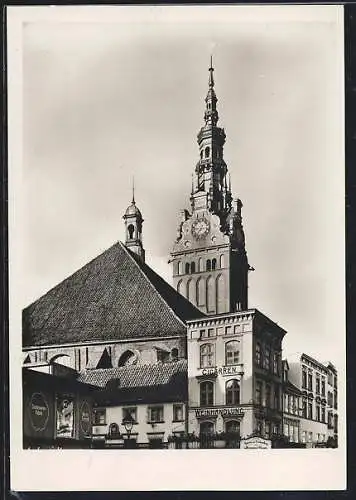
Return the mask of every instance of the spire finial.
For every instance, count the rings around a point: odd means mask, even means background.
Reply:
[[[135,204],[135,190],[134,177],[133,175],[132,182],[132,203]]]
[[[213,58],[211,54],[210,58],[210,62],[209,73],[210,71],[209,78],[209,87],[214,87],[213,70],[214,72],[213,63]]]
[[[191,179],[191,195],[193,195],[194,191],[194,175],[192,172]]]

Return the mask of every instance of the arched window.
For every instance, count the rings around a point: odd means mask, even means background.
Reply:
[[[119,359],[118,365],[119,367],[123,366],[127,366],[132,365],[137,363],[137,357],[132,351],[128,350],[124,352]]]
[[[208,158],[210,154],[210,147],[207,146],[205,149],[205,157]]]
[[[216,303],[215,288],[215,280],[211,277],[213,276],[209,276],[207,279],[206,284],[206,302],[207,312],[215,312]]]
[[[206,270],[209,271],[211,270],[211,262],[209,258],[206,263]]]
[[[195,262],[192,262],[191,265],[191,273],[195,273]]]
[[[240,434],[240,422],[236,420],[229,420],[231,421],[227,421],[225,425],[225,432],[228,433]]]
[[[177,265],[177,271],[178,275],[181,275],[182,273],[182,264],[180,260]]]
[[[204,278],[200,277],[197,281],[196,288],[197,300],[197,304],[198,306],[202,306],[205,305],[206,293],[205,286],[205,282]]]
[[[215,270],[216,268],[216,260],[214,257],[212,260],[212,270]]]
[[[212,344],[205,344],[200,347],[200,365],[202,368],[206,367],[210,367],[214,366],[214,345]]]
[[[134,234],[134,229],[135,231],[134,225],[130,224],[128,227],[129,237],[129,239],[132,239]]]
[[[229,405],[236,405],[240,404],[240,388],[238,380],[234,379],[233,380],[229,380],[226,384],[225,392],[226,398],[226,404]]]
[[[195,282],[193,279],[189,279],[187,283],[187,293],[186,298],[191,302],[194,304],[196,299],[195,294],[196,290],[195,289]]]
[[[210,406],[214,404],[213,399],[214,401],[214,386],[213,382],[209,381],[205,381],[200,384],[200,406]]]
[[[199,271],[202,272],[204,271],[204,262],[202,258],[199,258]]]
[[[185,265],[185,273],[188,274],[190,273],[190,265],[191,264],[187,263]]]
[[[178,359],[178,350],[177,348],[173,348],[171,351],[171,360],[173,361],[177,361]]]
[[[211,422],[202,422],[200,425],[200,435],[206,435],[213,434],[214,432],[214,424]]]
[[[228,365],[234,365],[239,363],[240,362],[239,358],[240,356],[239,347],[239,343],[236,339],[226,343],[225,348],[225,364]]]
[[[177,292],[184,296],[185,296],[184,293],[184,287],[182,286],[183,284],[183,280],[180,280],[177,285]]]
[[[220,255],[220,268],[224,268],[224,263],[225,265],[224,260],[224,255],[222,255],[224,254]]]

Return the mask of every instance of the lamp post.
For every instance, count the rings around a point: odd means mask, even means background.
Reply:
[[[131,433],[133,426],[133,420],[132,416],[127,416],[124,420],[123,422],[125,429],[127,433],[127,445],[129,445]]]

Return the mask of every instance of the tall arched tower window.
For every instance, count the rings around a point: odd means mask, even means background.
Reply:
[[[206,302],[205,301],[206,297],[205,280],[203,277],[200,277],[197,281],[196,290],[197,288],[197,305],[200,306],[204,306]]]
[[[222,255],[224,254],[220,255],[220,268],[224,268],[225,263],[224,260],[224,255]]]
[[[208,145],[205,149],[205,157],[208,158],[210,154],[210,148]]]
[[[223,275],[219,273],[219,275],[216,279],[216,303],[217,313],[221,313],[226,312],[225,296],[226,288],[225,283],[225,279]]]
[[[179,261],[177,267],[178,276],[179,275],[183,274],[182,273],[182,265],[181,261]]]
[[[213,276],[209,276],[206,283],[206,288],[207,308],[207,312],[215,312],[215,280],[211,277]]]
[[[211,261],[209,258],[206,263],[206,270],[209,271],[211,270]]]
[[[185,265],[185,273],[188,274],[190,273],[190,265],[191,264],[187,263]]]
[[[195,273],[195,262],[192,262],[191,265],[191,273]]]
[[[215,270],[216,268],[216,260],[214,257],[212,260],[212,270]]]
[[[135,229],[133,224],[130,224],[128,227],[129,239],[133,239],[134,235],[134,233]]]

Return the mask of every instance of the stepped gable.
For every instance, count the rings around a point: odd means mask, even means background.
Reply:
[[[135,254],[127,249],[121,242],[118,242],[84,266],[36,301],[23,310],[23,347],[86,342],[158,337],[163,338],[174,335],[186,335],[185,320],[204,316],[190,302],[179,294]]]

